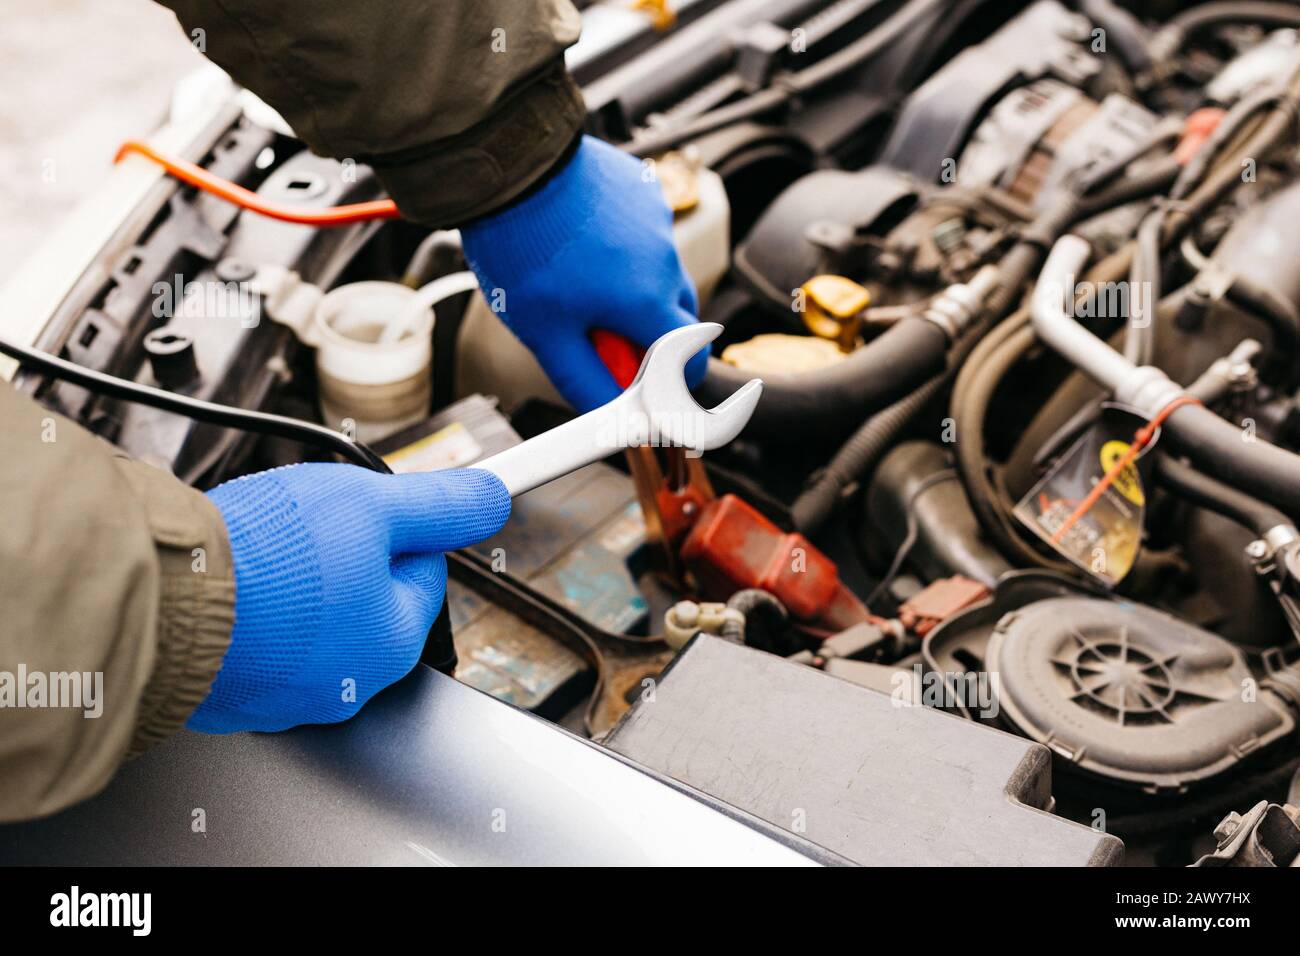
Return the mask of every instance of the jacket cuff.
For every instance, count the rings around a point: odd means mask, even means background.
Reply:
[[[373,169],[405,218],[431,228],[454,228],[502,208],[537,184],[567,153],[585,122],[585,107],[581,92],[560,59],[541,73],[506,94],[487,119],[454,136],[440,139],[414,150],[363,158]]]
[[[121,458],[117,464],[144,505],[159,558],[159,607],[156,656],[153,671],[140,699],[135,728],[127,755],[132,758],[180,730],[192,712],[208,694],[230,643],[234,620],[235,591],[233,565],[227,532],[219,511],[202,493],[177,483],[173,476],[143,463]]]

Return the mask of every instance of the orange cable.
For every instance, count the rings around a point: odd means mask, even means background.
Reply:
[[[169,174],[180,180],[243,208],[285,222],[317,226],[334,226],[381,219],[399,218],[400,213],[392,200],[378,200],[315,210],[307,210],[266,200],[250,190],[215,175],[195,164],[182,159],[165,155],[143,141],[129,140],[121,145],[113,162],[118,162],[128,153],[137,153],[163,166]]]
[[[1180,407],[1191,404],[1201,404],[1200,400],[1190,395],[1182,395],[1167,404],[1153,419],[1143,426],[1135,433],[1134,440],[1124,454],[1097,483],[1076,509],[1062,524],[1052,536],[1051,541],[1057,544],[1073,525],[1087,514],[1122,471],[1131,464],[1138,454],[1152,439],[1156,431],[1169,416]]]

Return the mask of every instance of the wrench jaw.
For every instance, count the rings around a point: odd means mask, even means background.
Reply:
[[[763,386],[762,380],[755,377],[710,411],[698,407],[699,413],[708,417],[709,426],[705,435],[706,441],[694,450],[701,452],[715,449],[724,446],[736,438],[748,423],[761,397]]]
[[[719,334],[722,326],[709,323],[680,328],[662,337],[649,349],[633,384],[611,402],[497,454],[474,465],[497,474],[513,497],[600,459],[614,451],[635,446],[679,447],[685,449],[688,458],[730,442],[745,427],[760,397],[763,383],[755,378],[711,411],[699,407],[685,383],[685,367],[690,358]]]
[[[707,346],[723,332],[723,325],[710,322],[701,322],[675,329],[659,337],[646,351],[638,371],[629,388],[643,381],[648,375],[660,381],[681,381],[684,390],[684,371],[687,364],[696,353]]]
[[[693,398],[685,383],[685,367],[691,358],[721,333],[722,326],[715,323],[699,323],[674,330],[659,338],[648,350],[636,377],[623,396],[634,400],[628,403],[629,412],[634,402],[648,423],[648,440],[644,443],[664,447],[682,447],[695,454],[718,448],[734,439],[745,427],[761,396],[762,382],[758,379],[751,380],[713,409],[703,409]]]

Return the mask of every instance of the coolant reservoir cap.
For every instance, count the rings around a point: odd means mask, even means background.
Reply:
[[[1226,640],[1147,607],[1100,598],[1067,596],[1038,601],[1003,615],[990,637],[985,668],[995,676],[1001,715],[1026,735],[1041,742],[1079,768],[1099,776],[1153,790],[1179,789],[1215,776],[1239,762],[1243,756],[1292,732],[1294,717],[1272,693],[1259,690],[1240,650]]]
[[[434,314],[432,308],[421,309],[413,316],[409,315],[418,298],[417,291],[396,283],[380,281],[362,281],[338,287],[324,296],[316,307],[314,330],[317,341],[319,370],[324,374],[338,380],[360,385],[385,385],[404,380],[421,373],[431,361]],[[385,329],[405,316],[411,320],[394,341],[382,341]]]
[[[747,341],[729,345],[722,353],[721,360],[753,375],[792,374],[812,372],[833,366],[844,360],[846,354],[833,342],[813,336],[778,333],[762,333]]]

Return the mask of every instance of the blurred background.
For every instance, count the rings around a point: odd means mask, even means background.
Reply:
[[[42,0],[38,3],[6,5],[4,30],[0,31],[0,63],[4,64],[6,82],[0,86],[0,283],[9,277],[51,226],[58,223],[107,173],[118,145],[125,139],[150,132],[164,118],[174,82],[203,63],[171,12],[148,0]]]

